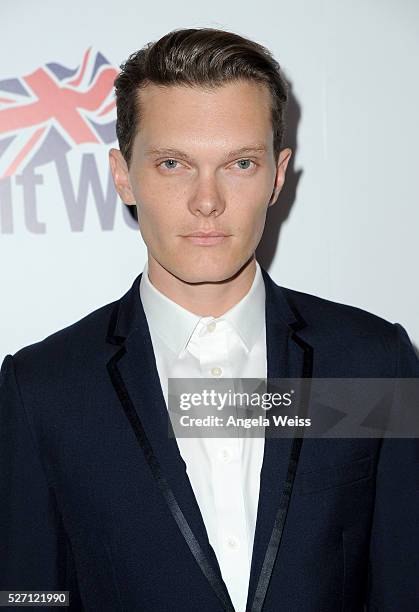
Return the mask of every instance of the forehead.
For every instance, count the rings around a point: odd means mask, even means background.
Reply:
[[[176,85],[164,86],[149,84],[138,93],[139,111],[137,136],[136,140],[143,143],[166,144],[168,140],[177,139],[192,143],[204,142],[208,143],[229,142],[239,139],[258,141],[264,140],[268,143],[272,135],[271,110],[271,96],[267,86],[250,81],[235,81],[210,89],[199,86],[190,86]]]

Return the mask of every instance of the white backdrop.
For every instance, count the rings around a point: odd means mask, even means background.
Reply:
[[[267,1],[231,3],[219,0],[199,4],[177,1],[107,3],[97,0],[71,2],[71,13],[64,13],[62,3],[10,0],[1,6],[2,24],[0,82],[0,250],[1,263],[0,358],[71,323],[104,304],[122,296],[143,268],[146,252],[142,239],[110,184],[107,157],[115,116],[109,83],[120,63],[133,51],[173,29],[183,27],[222,27],[252,38],[273,50],[291,84],[290,127],[286,142],[296,149],[285,192],[268,214],[269,228],[280,228],[265,236],[257,255],[277,283],[362,308],[404,325],[417,347],[419,343],[418,229],[419,225],[418,193],[419,89],[417,70],[419,43],[419,4],[413,0],[321,0]]]

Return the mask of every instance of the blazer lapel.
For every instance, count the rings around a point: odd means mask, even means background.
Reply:
[[[191,552],[226,611],[235,612],[219,568],[215,553],[209,542],[205,526],[186,471],[186,466],[180,454],[176,439],[169,436],[170,421],[159,378],[147,322],[142,306],[139,291],[141,275],[138,276],[130,290],[115,306],[108,329],[106,353],[107,366],[111,380],[126,415],[152,473],[179,528]]]
[[[106,340],[105,355],[108,372],[123,409],[151,471],[180,530],[191,552],[226,611],[235,612],[222,576],[216,556],[209,542],[205,526],[186,471],[186,466],[180,454],[175,438],[168,435],[170,422],[160,383],[147,322],[142,306],[139,292],[140,274],[128,292],[115,305],[111,316]],[[275,438],[267,427],[261,477],[259,501],[246,612],[261,612],[281,541],[302,443],[302,438]],[[267,378],[306,378],[312,376],[312,347],[297,334],[306,325],[300,315],[287,301],[283,289],[275,284],[263,268],[266,295]]]
[[[259,612],[263,606],[276,558],[278,554],[287,514],[303,438],[282,438],[274,437],[273,427],[266,427],[264,456],[261,472],[260,491],[246,612]],[[310,378],[312,374],[312,347],[296,333],[307,325],[300,315],[286,300],[283,289],[274,283],[265,270],[262,269],[266,293],[267,378]]]

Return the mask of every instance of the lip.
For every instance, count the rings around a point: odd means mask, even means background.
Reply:
[[[208,232],[200,231],[192,232],[184,237],[194,244],[204,246],[209,246],[219,244],[225,241],[229,236],[219,231],[213,230]]]
[[[188,240],[194,244],[204,246],[209,246],[219,244],[227,240],[229,236],[222,234],[217,234],[213,235],[209,234],[196,234],[183,237]]]
[[[184,237],[218,237],[222,236],[226,237],[227,236],[224,232],[213,230],[207,232],[205,231],[194,231]]]

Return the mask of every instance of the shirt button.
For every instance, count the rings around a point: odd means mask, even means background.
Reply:
[[[231,449],[225,448],[220,451],[219,456],[222,462],[225,463],[230,463],[230,462],[232,459],[232,454],[230,450]]]
[[[240,544],[238,539],[233,536],[231,536],[227,538],[227,547],[231,550],[237,550],[240,548]]]
[[[214,376],[220,376],[222,373],[222,369],[219,367],[215,367],[211,368],[211,374]]]
[[[213,332],[216,328],[216,322],[212,321],[207,326],[207,331],[209,332]]]

